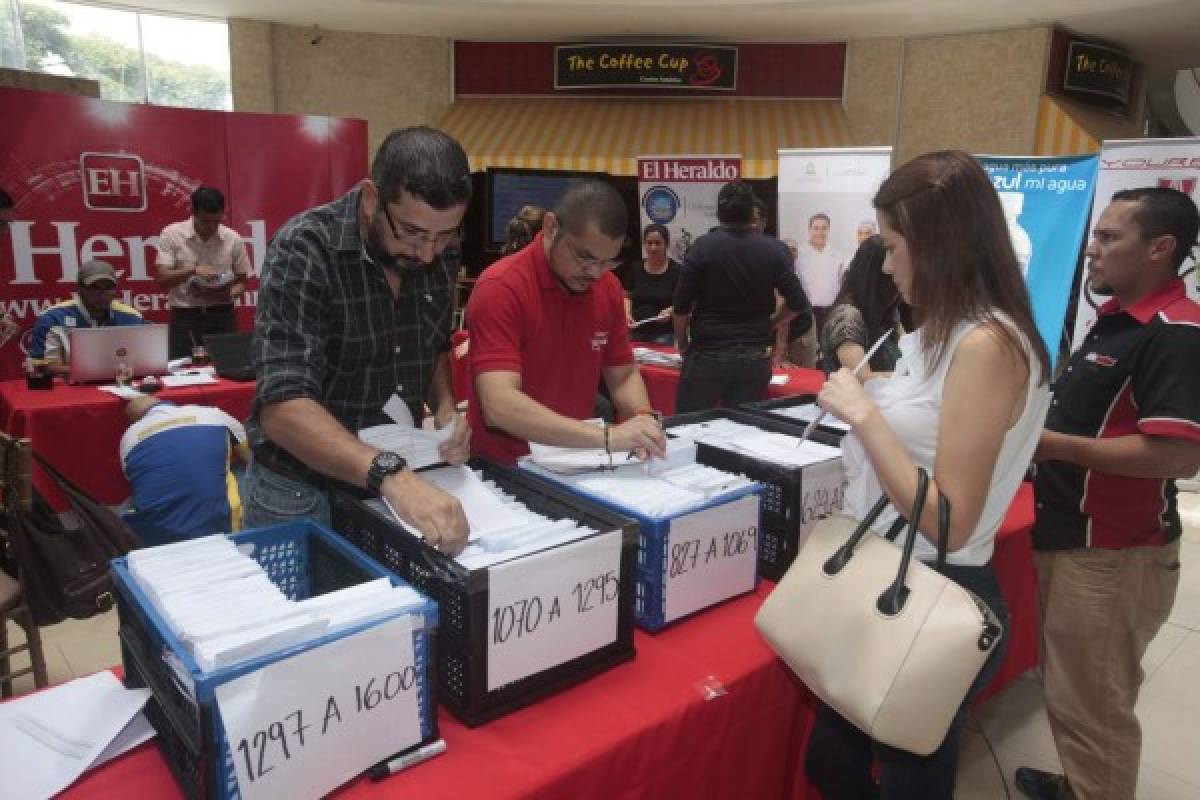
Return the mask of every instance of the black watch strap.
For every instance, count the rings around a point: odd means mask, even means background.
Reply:
[[[380,451],[373,459],[368,470],[366,481],[367,489],[375,494],[380,494],[383,480],[388,476],[400,472],[407,466],[407,462],[401,455],[391,451]]]

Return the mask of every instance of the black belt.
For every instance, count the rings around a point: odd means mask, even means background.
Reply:
[[[218,304],[203,306],[183,306],[171,308],[173,313],[204,313],[227,310],[233,310],[233,303]]]
[[[738,341],[736,342],[728,342],[716,344],[694,344],[692,349],[698,352],[747,351],[753,351],[765,355],[769,346],[762,342],[750,342]]]
[[[298,461],[293,461],[294,457],[283,455],[283,451],[269,445],[263,448],[256,448],[253,453],[254,460],[271,471],[276,473],[285,478],[299,482],[314,485],[314,473],[298,466]]]

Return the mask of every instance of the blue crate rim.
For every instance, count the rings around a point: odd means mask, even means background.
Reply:
[[[435,628],[437,620],[437,605],[422,593],[423,603],[318,638],[209,672],[202,671],[195,661],[134,579],[128,568],[127,558],[121,557],[110,561],[110,568],[121,589],[136,602],[138,612],[145,615],[185,668],[192,683],[191,692],[196,701],[206,701],[210,699],[200,689],[217,686],[290,657],[340,640],[406,615],[419,616],[423,622],[420,628],[414,628],[414,633]],[[255,528],[234,534],[225,534],[236,543],[259,545],[258,539],[265,535],[278,536],[290,534],[300,536],[315,536],[353,562],[379,577],[387,578],[393,586],[410,585],[324,526],[311,520],[304,520],[276,526]]]

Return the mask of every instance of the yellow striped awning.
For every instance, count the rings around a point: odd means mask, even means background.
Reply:
[[[1074,155],[1096,153],[1101,149],[1100,141],[1094,137],[1068,113],[1066,109],[1052,96],[1044,95],[1040,98],[1035,138],[1035,154],[1040,156],[1061,155]]]
[[[783,148],[836,147],[853,144],[845,113],[839,100],[752,99],[746,98],[690,99],[592,98],[458,98],[440,122],[441,128],[459,140],[467,151],[473,170],[481,171],[489,167],[513,167],[607,172],[616,175],[636,175],[639,155],[741,155],[743,178],[769,178],[777,175],[777,150]]]

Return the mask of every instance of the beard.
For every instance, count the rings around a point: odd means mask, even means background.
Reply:
[[[420,270],[425,266],[421,261],[401,255],[391,253],[384,247],[383,238],[378,229],[377,225],[372,224],[368,228],[363,241],[363,249],[366,256],[370,261],[385,269],[402,275],[411,274]]]
[[[1087,287],[1090,294],[1102,297],[1112,297],[1115,293],[1114,289],[1109,285],[1088,275],[1087,282]]]

